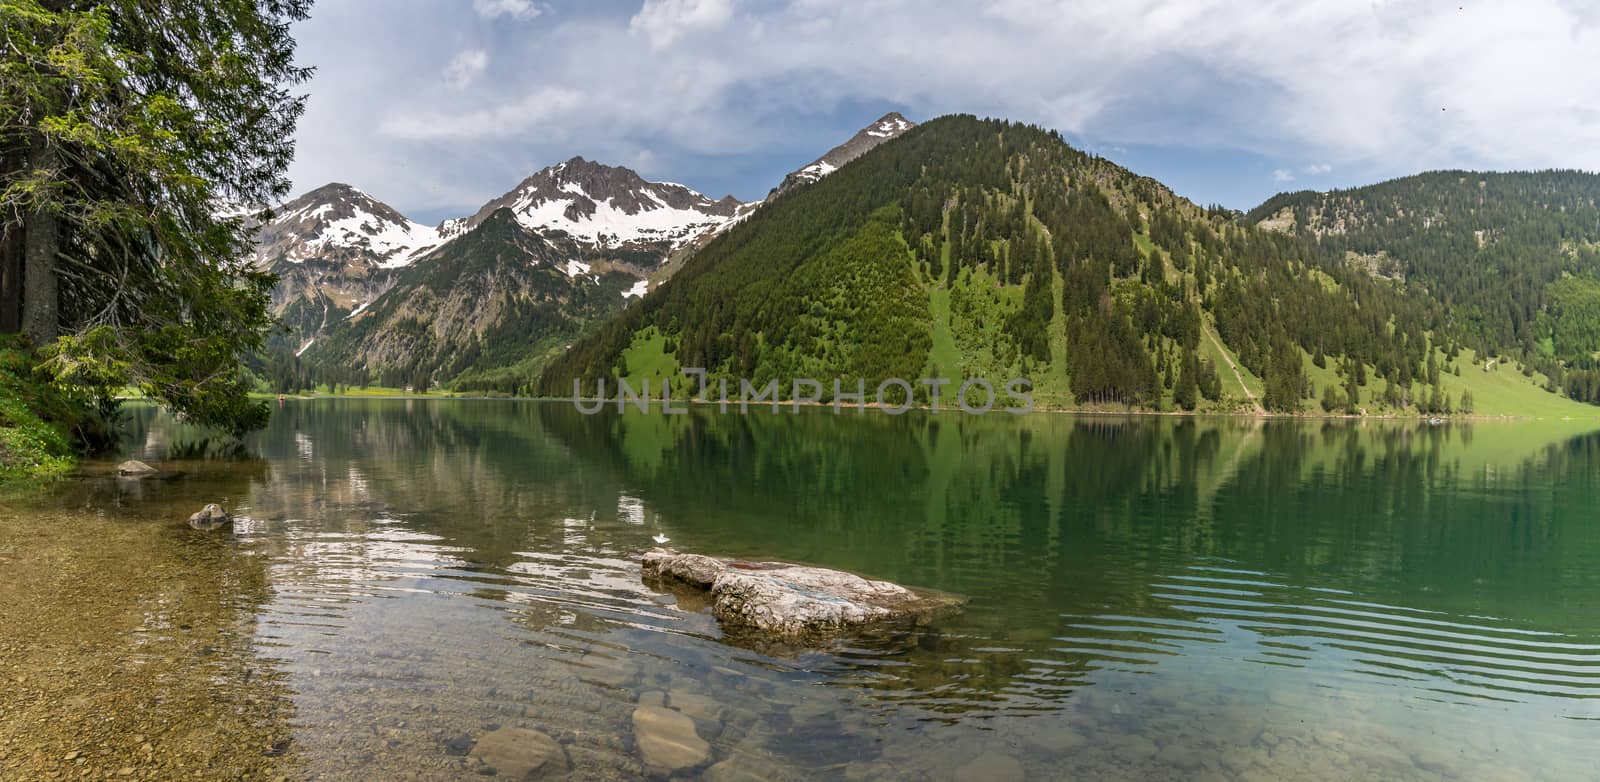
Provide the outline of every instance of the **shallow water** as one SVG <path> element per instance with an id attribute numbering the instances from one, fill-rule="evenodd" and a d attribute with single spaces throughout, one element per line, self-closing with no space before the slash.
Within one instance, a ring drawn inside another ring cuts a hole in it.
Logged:
<path id="1" fill-rule="evenodd" d="M 76 481 L 56 499 L 164 532 L 204 501 L 220 501 L 244 517 L 221 543 L 242 561 L 260 563 L 270 594 L 240 607 L 254 640 L 240 654 L 282 684 L 292 743 L 278 774 L 319 779 L 466 779 L 488 771 L 471 748 L 498 727 L 536 728 L 562 745 L 546 776 L 586 780 L 647 776 L 631 720 L 639 703 L 662 703 L 691 717 L 709 755 L 675 774 L 682 778 L 1177 779 L 1590 779 L 1600 719 L 1600 435 L 1577 423 L 1462 426 L 939 415 L 720 414 L 579 416 L 567 404 L 495 401 L 327 400 L 285 403 L 242 460 L 169 462 L 171 455 L 200 456 L 194 434 L 149 410 L 136 410 L 137 455 L 187 474 L 169 482 Z M 965 612 L 920 633 L 861 638 L 824 650 L 775 649 L 725 637 L 697 601 L 646 587 L 629 555 L 661 533 L 682 550 L 815 563 L 969 596 Z"/>

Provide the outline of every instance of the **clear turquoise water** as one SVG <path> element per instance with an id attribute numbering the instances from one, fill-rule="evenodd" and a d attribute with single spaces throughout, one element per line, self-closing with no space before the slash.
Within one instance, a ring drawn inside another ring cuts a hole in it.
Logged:
<path id="1" fill-rule="evenodd" d="M 423 400 L 288 401 L 249 446 L 252 466 L 146 486 L 123 502 L 149 502 L 151 494 L 221 500 L 243 516 L 232 543 L 265 560 L 276 595 L 258 616 L 256 647 L 294 691 L 296 754 L 318 779 L 478 779 L 462 748 L 499 725 L 538 728 L 562 743 L 572 778 L 634 778 L 645 774 L 631 727 L 635 704 L 662 696 L 692 715 L 710 756 L 678 777 L 756 778 L 1059 779 L 1593 779 L 1600 724 L 1600 433 L 1577 423 L 1444 425 L 936 415 L 721 414 L 580 416 L 564 403 Z M 966 612 L 920 633 L 856 639 L 825 650 L 739 647 L 698 604 L 644 586 L 629 555 L 658 533 L 683 550 L 814 563 L 969 596 Z M 138 412 L 139 455 L 159 462 L 194 435 L 148 410 Z"/>

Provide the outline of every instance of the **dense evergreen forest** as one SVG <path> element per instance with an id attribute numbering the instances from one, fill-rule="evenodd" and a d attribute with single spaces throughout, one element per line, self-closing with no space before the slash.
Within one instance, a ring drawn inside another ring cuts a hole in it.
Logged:
<path id="1" fill-rule="evenodd" d="M 114 436 L 116 396 L 133 388 L 193 421 L 240 434 L 264 425 L 269 410 L 250 399 L 241 359 L 263 347 L 271 278 L 248 265 L 254 232 L 238 217 L 219 214 L 218 204 L 271 202 L 282 198 L 290 186 L 283 173 L 293 155 L 293 132 L 306 100 L 290 91 L 310 74 L 295 63 L 291 23 L 307 18 L 309 0 L 188 2 L 177 0 L 107 0 L 91 3 L 0 0 L 0 25 L 7 43 L 0 55 L 0 300 L 0 352 L 4 352 L 6 411 L 0 418 L 0 465 L 25 471 L 49 462 L 26 453 L 102 445 Z"/>
<path id="2" fill-rule="evenodd" d="M 1248 214 L 1248 219 L 1287 232 L 1319 251 L 1324 265 L 1366 269 L 1426 298 L 1437 312 L 1434 327 L 1484 356 L 1507 355 L 1549 378 L 1552 386 L 1583 402 L 1600 403 L 1600 250 L 1600 175 L 1573 171 L 1498 173 L 1438 171 L 1354 189 L 1324 193 L 1303 192 L 1280 195 Z"/>
<path id="3" fill-rule="evenodd" d="M 1450 412 L 1472 403 L 1443 391 L 1442 373 L 1459 371 L 1458 329 L 1429 297 L 1334 256 L 1310 234 L 1261 230 L 1229 210 L 1199 208 L 1154 181 L 1072 148 L 1055 132 L 1007 122 L 953 115 L 928 122 L 816 183 L 783 195 L 705 247 L 676 277 L 548 365 L 536 391 L 569 397 L 575 379 L 592 395 L 601 378 L 675 377 L 681 367 L 706 367 L 712 378 L 789 381 L 793 378 L 864 380 L 869 390 L 885 378 L 1031 377 L 1042 401 L 1066 406 L 1297 410 L 1319 403 L 1325 410 Z"/>

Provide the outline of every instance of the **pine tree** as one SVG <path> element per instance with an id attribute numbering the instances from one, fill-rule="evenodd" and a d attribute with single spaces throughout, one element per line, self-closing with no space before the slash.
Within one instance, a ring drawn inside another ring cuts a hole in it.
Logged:
<path id="1" fill-rule="evenodd" d="M 1337 389 L 1337 385 L 1329 384 L 1324 389 L 1321 401 L 1321 405 L 1323 410 L 1330 413 L 1344 406 L 1344 403 Z"/>
<path id="2" fill-rule="evenodd" d="M 1191 411 L 1196 408 L 1200 389 L 1199 377 L 1200 367 L 1195 355 L 1192 351 L 1185 351 L 1176 387 L 1174 393 L 1174 401 L 1182 410 Z"/>
<path id="3" fill-rule="evenodd" d="M 6 46 L 0 60 L 0 269 L 24 269 L 21 287 L 4 286 L 0 310 L 23 312 L 20 324 L 7 319 L 0 327 L 27 333 L 59 381 L 105 400 L 118 388 L 133 385 L 193 420 L 241 433 L 264 424 L 267 407 L 249 401 L 239 359 L 263 344 L 271 279 L 247 264 L 252 237 L 242 218 L 218 217 L 218 204 L 273 203 L 288 192 L 284 171 L 292 154 L 294 126 L 305 104 L 286 90 L 310 74 L 294 65 L 289 23 L 306 17 L 309 0 L 215 0 L 107 0 L 91 3 L 0 0 Z"/>
<path id="4" fill-rule="evenodd" d="M 1202 396 L 1209 401 L 1220 401 L 1222 396 L 1221 387 L 1221 380 L 1215 364 L 1209 358 L 1202 360 L 1198 377 L 1198 384 Z"/>
<path id="5" fill-rule="evenodd" d="M 1355 362 L 1353 367 L 1347 359 L 1344 373 L 1345 379 L 1345 390 L 1346 410 L 1351 414 L 1359 413 L 1360 403 L 1360 388 L 1359 377 L 1361 365 L 1359 361 Z"/>

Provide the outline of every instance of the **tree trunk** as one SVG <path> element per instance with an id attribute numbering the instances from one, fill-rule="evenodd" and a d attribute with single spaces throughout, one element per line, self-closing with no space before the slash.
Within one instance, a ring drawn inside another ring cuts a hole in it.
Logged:
<path id="1" fill-rule="evenodd" d="M 59 331 L 59 302 L 57 264 L 59 245 L 58 215 L 46 208 L 37 208 L 27 218 L 24 231 L 23 305 L 22 329 L 38 346 L 54 342 Z M 55 169 L 55 154 L 42 134 L 35 134 L 29 156 L 30 168 L 49 171 Z"/>
<path id="2" fill-rule="evenodd" d="M 0 229 L 0 334 L 15 334 L 21 330 L 23 295 L 22 266 L 22 230 L 18 225 L 5 229 Z"/>

